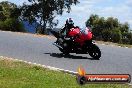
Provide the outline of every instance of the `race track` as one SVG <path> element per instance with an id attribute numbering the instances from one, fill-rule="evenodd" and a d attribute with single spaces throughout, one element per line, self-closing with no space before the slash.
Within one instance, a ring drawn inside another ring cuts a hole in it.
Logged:
<path id="1" fill-rule="evenodd" d="M 62 55 L 58 48 L 51 44 L 57 39 L 47 36 L 43 37 L 39 36 L 38 37 L 33 35 L 34 34 L 25 34 L 8 32 L 4 32 L 0 31 L 0 56 L 3 56 L 15 58 L 22 60 L 28 61 L 39 64 L 46 65 L 63 69 L 68 70 L 74 71 L 76 72 L 78 67 L 81 65 L 85 69 L 87 73 L 92 74 L 100 73 L 102 74 L 109 73 L 107 74 L 114 73 L 118 73 L 131 74 L 132 76 L 132 48 L 126 48 L 114 46 L 106 45 L 102 45 L 98 44 L 98 45 L 102 52 L 102 58 L 101 56 L 100 60 L 96 60 L 88 55 L 78 54 L 80 55 L 72 54 L 70 56 L 66 56 Z"/>

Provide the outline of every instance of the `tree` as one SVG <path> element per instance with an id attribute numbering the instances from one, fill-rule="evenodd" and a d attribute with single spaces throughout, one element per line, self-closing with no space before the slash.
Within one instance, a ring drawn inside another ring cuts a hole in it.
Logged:
<path id="1" fill-rule="evenodd" d="M 109 17 L 108 17 L 106 21 L 106 28 L 111 30 L 112 29 L 119 27 L 119 23 L 117 18 Z"/>
<path id="2" fill-rule="evenodd" d="M 120 31 L 123 33 L 128 33 L 130 28 L 129 24 L 126 22 L 123 24 L 119 24 L 120 26 Z"/>
<path id="3" fill-rule="evenodd" d="M 120 43 L 122 38 L 122 35 L 120 30 L 118 29 L 120 28 L 116 28 L 112 30 L 111 37 L 111 41 L 116 43 Z"/>
<path id="4" fill-rule="evenodd" d="M 93 14 L 92 15 L 91 14 L 89 18 L 86 22 L 86 26 L 88 27 L 91 27 L 93 33 L 95 37 L 94 36 L 95 39 L 100 36 L 101 31 L 100 33 L 100 27 L 99 23 L 100 19 L 98 15 L 94 14 L 96 15 Z"/>
<path id="5" fill-rule="evenodd" d="M 10 31 L 14 31 L 25 32 L 24 28 L 22 24 L 18 18 L 19 18 L 20 14 L 20 9 L 17 7 L 18 6 L 13 3 L 6 1 L 2 1 L 4 2 L 0 2 L 0 30 Z"/>
<path id="6" fill-rule="evenodd" d="M 96 24 L 99 19 L 99 16 L 95 14 L 95 16 L 93 13 L 92 16 L 91 14 L 89 18 L 86 22 L 86 26 L 88 27 L 95 28 L 95 22 Z"/>
<path id="7" fill-rule="evenodd" d="M 132 44 L 132 33 L 130 33 L 130 39 L 129 44 Z"/>
<path id="8" fill-rule="evenodd" d="M 55 21 L 53 21 L 56 16 L 58 15 L 62 15 L 64 10 L 68 9 L 67 10 L 67 12 L 70 12 L 71 8 L 71 5 L 74 4 L 76 5 L 78 2 L 77 0 L 30 0 L 28 1 L 32 4 L 26 5 L 25 3 L 22 7 L 22 16 L 24 20 L 28 20 L 30 23 L 37 22 L 35 21 L 39 22 L 40 25 L 42 25 L 42 34 L 44 34 L 45 30 L 47 27 L 51 27 L 52 29 L 52 27 L 57 25 L 58 23 L 58 19 L 55 23 Z"/>
<path id="9" fill-rule="evenodd" d="M 6 17 L 1 11 L 0 13 L 0 21 L 4 21 L 6 18 Z"/>
<path id="10" fill-rule="evenodd" d="M 121 42 L 126 43 L 130 43 L 131 35 L 129 32 L 130 28 L 128 23 L 127 22 L 123 24 L 120 23 L 117 18 L 109 17 L 106 19 L 103 18 L 105 17 L 99 17 L 99 16 L 95 14 L 95 15 L 92 14 L 86 22 L 86 26 L 88 26 L 92 28 L 92 31 L 94 35 L 94 39 L 107 41 L 118 42 L 118 43 Z"/>
<path id="11" fill-rule="evenodd" d="M 0 2 L 0 19 L 3 21 L 7 19 L 8 18 L 13 18 L 18 19 L 18 18 L 21 14 L 21 12 L 20 7 L 19 7 L 13 3 L 6 1 L 2 1 L 4 2 Z"/>
<path id="12" fill-rule="evenodd" d="M 111 35 L 112 33 L 113 32 L 108 29 L 104 30 L 102 32 L 102 37 L 103 39 L 101 40 L 106 41 L 111 41 L 112 36 Z"/>
<path id="13" fill-rule="evenodd" d="M 0 2 L 0 8 L 1 12 L 6 18 L 10 18 L 11 12 L 16 8 L 18 8 L 16 7 L 18 6 L 13 3 L 6 1 L 2 1 L 4 2 Z"/>
<path id="14" fill-rule="evenodd" d="M 0 5 L 0 21 L 2 21 L 6 19 L 5 15 L 3 13 L 3 8 L 1 4 Z"/>

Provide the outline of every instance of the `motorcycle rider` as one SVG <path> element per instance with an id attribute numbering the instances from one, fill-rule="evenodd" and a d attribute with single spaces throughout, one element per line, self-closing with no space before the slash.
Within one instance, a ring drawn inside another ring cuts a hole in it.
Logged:
<path id="1" fill-rule="evenodd" d="M 66 36 L 67 36 L 69 31 L 71 28 L 75 28 L 74 23 L 72 18 L 68 18 L 66 21 L 65 27 L 60 30 L 60 33 L 65 35 Z"/>
<path id="2" fill-rule="evenodd" d="M 65 26 L 61 29 L 59 33 L 61 37 L 62 36 L 63 36 L 63 40 L 62 37 L 58 38 L 56 42 L 54 42 L 58 44 L 59 42 L 61 44 L 62 43 L 64 38 L 68 37 L 68 34 L 71 28 L 77 28 L 79 26 L 74 26 L 74 22 L 72 18 L 68 18 L 66 21 Z"/>

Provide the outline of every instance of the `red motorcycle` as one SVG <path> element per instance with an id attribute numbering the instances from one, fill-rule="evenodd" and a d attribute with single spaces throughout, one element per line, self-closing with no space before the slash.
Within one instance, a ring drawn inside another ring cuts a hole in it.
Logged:
<path id="1" fill-rule="evenodd" d="M 101 56 L 101 52 L 98 46 L 92 42 L 92 39 L 93 35 L 89 28 L 86 27 L 84 30 L 82 30 L 78 27 L 74 28 L 71 28 L 70 31 L 69 31 L 67 36 L 63 35 L 62 34 L 61 36 L 59 32 L 51 31 L 51 32 L 57 39 L 58 40 L 54 43 L 52 44 L 56 46 L 57 46 L 62 53 L 66 55 L 70 54 L 68 53 L 84 54 L 88 54 L 95 59 L 99 59 Z"/>

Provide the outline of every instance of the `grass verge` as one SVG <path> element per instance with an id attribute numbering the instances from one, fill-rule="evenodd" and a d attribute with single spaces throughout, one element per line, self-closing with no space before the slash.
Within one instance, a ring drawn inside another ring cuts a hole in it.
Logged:
<path id="1" fill-rule="evenodd" d="M 11 60 L 3 57 L 4 58 L 0 58 L 0 88 L 82 88 L 80 87 L 87 88 L 130 88 L 131 86 L 124 84 L 88 84 L 81 86 L 76 82 L 76 77 L 74 76 L 63 72 L 50 70 L 46 68 L 41 68 L 43 67 L 33 65 L 18 61 Z"/>

